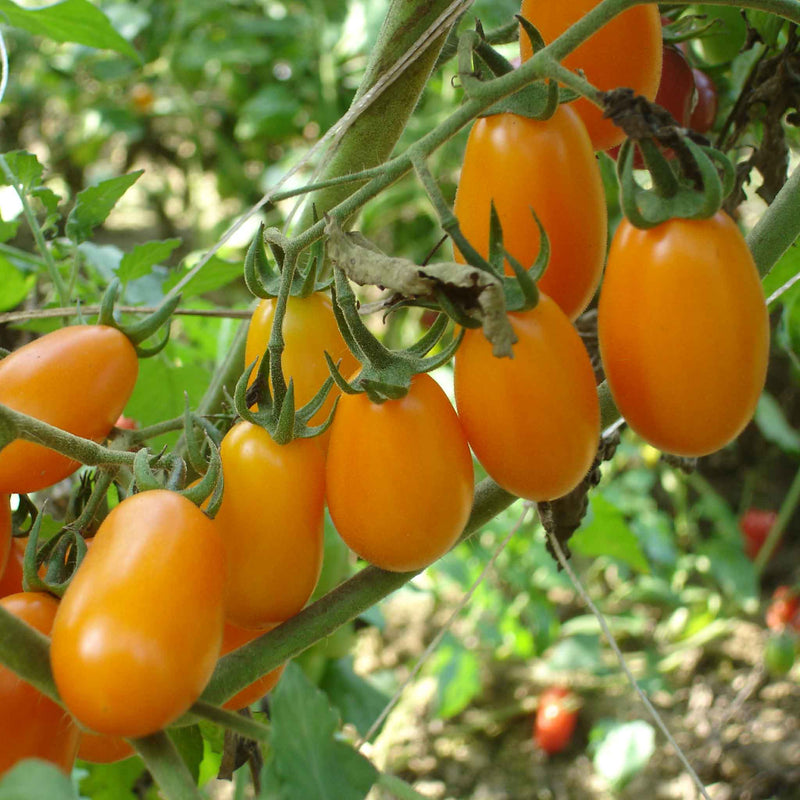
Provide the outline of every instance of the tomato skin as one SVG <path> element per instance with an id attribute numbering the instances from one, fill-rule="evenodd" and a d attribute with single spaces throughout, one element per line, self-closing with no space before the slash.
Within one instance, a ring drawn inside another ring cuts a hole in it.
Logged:
<path id="1" fill-rule="evenodd" d="M 283 621 L 299 612 L 313 593 L 321 570 L 323 548 L 325 452 L 316 439 L 296 439 L 285 445 L 278 445 L 263 428 L 244 421 L 235 425 L 224 437 L 220 448 L 225 486 L 222 504 L 214 520 L 224 542 L 227 562 L 226 595 L 226 620 L 238 626 L 251 629 L 262 629 Z"/>
<path id="2" fill-rule="evenodd" d="M 164 490 L 151 490 L 127 497 L 101 523 L 92 545 L 62 599 L 52 630 L 51 662 L 56 685 L 67 707 L 84 726 L 97 733 L 127 737 L 143 736 L 159 730 L 185 712 L 206 687 L 218 657 L 222 640 L 224 605 L 224 548 L 217 529 L 203 512 L 180 494 Z"/>
<path id="3" fill-rule="evenodd" d="M 661 20 L 657 5 L 653 3 L 628 9 L 613 19 L 563 59 L 562 65 L 572 70 L 583 69 L 588 81 L 600 90 L 607 91 L 620 87 L 628 87 L 650 100 L 655 98 L 661 76 L 662 38 Z M 599 0 L 565 0 L 561 2 L 546 0 L 522 0 L 521 15 L 534 24 L 547 45 L 599 4 Z M 622 129 L 602 117 L 602 110 L 584 98 L 580 98 L 571 103 L 585 124 L 595 150 L 605 150 L 622 142 L 625 137 Z M 520 30 L 520 51 L 523 62 L 532 56 L 532 52 L 528 36 Z"/>
<path id="4" fill-rule="evenodd" d="M 108 764 L 124 760 L 135 755 L 135 751 L 132 745 L 125 739 L 121 737 L 83 732 L 80 739 L 80 744 L 78 752 L 78 759 L 89 763 Z"/>
<path id="5" fill-rule="evenodd" d="M 236 711 L 249 706 L 260 699 L 276 686 L 285 668 L 285 664 L 282 664 L 247 686 L 224 703 L 222 707 L 229 710 Z M 241 647 L 274 627 L 271 626 L 265 630 L 249 630 L 225 623 L 222 648 L 220 655 L 223 656 Z"/>
<path id="6" fill-rule="evenodd" d="M 5 569 L 0 577 L 0 598 L 13 594 L 19 593 L 23 591 L 22 581 L 23 579 L 24 547 L 18 545 L 16 538 L 12 543 L 6 564 Z"/>
<path id="7" fill-rule="evenodd" d="M 707 133 L 713 126 L 718 108 L 718 94 L 715 84 L 708 74 L 696 68 L 692 70 L 697 94 L 697 101 L 689 120 L 688 127 L 700 133 Z"/>
<path id="8" fill-rule="evenodd" d="M 512 359 L 493 357 L 490 345 L 478 330 L 468 330 L 455 358 L 455 395 L 458 412 L 473 451 L 490 476 L 502 487 L 519 496 L 534 501 L 546 501 L 565 495 L 579 483 L 590 467 L 597 450 L 600 432 L 600 415 L 594 375 L 588 354 L 576 330 L 554 302 L 545 295 L 540 295 L 539 303 L 531 311 L 509 314 L 509 320 L 518 338 Z"/>
<path id="9" fill-rule="evenodd" d="M 413 377 L 408 394 L 400 399 L 375 404 L 364 394 L 342 396 L 334 421 L 327 460 L 326 481 L 328 507 L 336 529 L 351 549 L 364 559 L 385 570 L 400 572 L 420 570 L 447 552 L 459 537 L 470 514 L 473 495 L 473 468 L 466 437 L 453 408 L 441 387 L 426 373 Z"/>
<path id="10" fill-rule="evenodd" d="M 68 774 L 71 769 L 78 749 L 80 730 L 66 711 L 4 666 L 0 665 L 0 776 L 24 758 L 41 758 L 54 764 Z M 44 593 L 22 592 L 0 598 L 0 606 L 45 635 L 49 635 L 59 603 L 51 596 Z"/>
<path id="11" fill-rule="evenodd" d="M 563 751 L 568 745 L 576 727 L 578 712 L 576 708 L 570 708 L 578 702 L 576 696 L 568 689 L 564 687 L 550 687 L 540 694 L 534 725 L 534 740 L 539 748 L 551 755 Z"/>
<path id="12" fill-rule="evenodd" d="M 800 633 L 800 595 L 789 586 L 780 586 L 775 589 L 766 611 L 765 619 L 767 627 L 774 631 L 780 631 L 789 626 L 796 632 Z"/>
<path id="13" fill-rule="evenodd" d="M 81 437 L 99 441 L 108 435 L 132 393 L 138 373 L 138 361 L 135 349 L 125 335 L 115 328 L 99 325 L 77 325 L 53 331 L 23 346 L 0 361 L 0 403 Z M 41 445 L 18 439 L 0 451 L 0 493 L 26 493 L 50 486 L 72 474 L 78 467 L 79 463 Z"/>
<path id="14" fill-rule="evenodd" d="M 539 230 L 530 209 L 535 211 L 547 233 L 551 250 L 549 264 L 539 283 L 541 290 L 555 300 L 571 319 L 575 319 L 588 305 L 600 281 L 607 243 L 607 210 L 600 171 L 585 131 L 575 111 L 562 105 L 549 120 L 539 121 L 508 113 L 477 119 L 470 131 L 453 209 L 463 234 L 481 255 L 488 256 L 490 208 L 493 199 L 502 226 L 505 249 L 527 269 L 535 262 L 540 246 Z M 463 262 L 463 256 L 456 250 L 456 259 Z M 506 264 L 506 274 L 513 274 L 510 265 Z"/>
<path id="15" fill-rule="evenodd" d="M 755 559 L 765 542 L 771 529 L 777 520 L 778 514 L 773 510 L 750 508 L 745 511 L 739 520 L 739 527 L 742 533 L 745 552 L 751 560 Z"/>
<path id="16" fill-rule="evenodd" d="M 769 326 L 767 310 L 758 273 L 744 239 L 733 221 L 721 211 L 705 220 L 672 219 L 648 230 L 639 230 L 623 219 L 612 241 L 598 311 L 598 333 L 601 356 L 612 396 L 625 419 L 643 439 L 660 450 L 684 456 L 702 456 L 720 449 L 738 435 L 752 417 L 765 380 L 769 348 Z"/>
<path id="17" fill-rule="evenodd" d="M 337 326 L 330 296 L 326 294 L 317 292 L 305 297 L 289 296 L 282 329 L 285 346 L 282 356 L 282 366 L 287 386 L 290 378 L 294 381 L 295 408 L 299 408 L 313 398 L 330 374 L 324 356 L 326 350 L 336 364 L 341 359 L 340 370 L 346 376 L 357 368 L 357 361 L 348 349 Z M 246 341 L 245 366 L 261 358 L 266 351 L 274 318 L 275 302 L 274 298 L 265 298 L 259 303 L 251 318 Z M 322 424 L 329 414 L 339 390 L 334 385 L 322 407 L 312 418 L 310 425 Z"/>

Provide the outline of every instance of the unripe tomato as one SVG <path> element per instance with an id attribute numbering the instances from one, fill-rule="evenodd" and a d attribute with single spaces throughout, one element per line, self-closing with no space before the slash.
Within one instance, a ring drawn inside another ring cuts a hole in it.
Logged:
<path id="1" fill-rule="evenodd" d="M 549 264 L 539 283 L 541 290 L 555 300 L 572 320 L 588 306 L 600 280 L 607 243 L 607 210 L 599 168 L 584 128 L 574 111 L 562 105 L 549 120 L 539 121 L 508 113 L 477 119 L 470 131 L 454 205 L 462 233 L 482 256 L 488 256 L 490 209 L 493 200 L 502 226 L 504 248 L 527 269 L 535 262 L 540 246 L 540 233 L 530 209 L 534 210 L 547 233 L 551 250 Z M 506 264 L 506 274 L 513 274 L 510 265 Z M 456 250 L 456 260 L 464 261 Z"/>
<path id="2" fill-rule="evenodd" d="M 78 750 L 80 730 L 66 711 L 6 667 L 0 664 L 0 776 L 20 761 L 27 758 L 41 758 L 54 764 L 69 774 Z M 23 592 L 0 598 L 0 606 L 21 619 L 44 635 L 49 635 L 59 602 L 46 593 Z"/>
<path id="3" fill-rule="evenodd" d="M 237 711 L 249 706 L 260 699 L 276 686 L 285 668 L 285 664 L 282 664 L 247 686 L 223 704 L 223 708 L 230 710 Z M 223 656 L 239 648 L 270 630 L 275 626 L 270 626 L 263 630 L 247 630 L 226 622 L 224 629 L 222 649 L 220 655 Z"/>
<path id="4" fill-rule="evenodd" d="M 689 13 L 705 15 L 705 23 L 714 22 L 713 27 L 705 34 L 693 41 L 693 47 L 703 61 L 710 65 L 715 66 L 725 64 L 731 61 L 739 54 L 747 39 L 747 25 L 740 9 L 735 7 L 731 7 L 711 5 L 701 5 L 690 9 Z"/>
<path id="5" fill-rule="evenodd" d="M 377 404 L 363 394 L 342 396 L 334 421 L 327 460 L 326 483 L 328 507 L 336 529 L 350 548 L 363 558 L 383 569 L 400 572 L 420 570 L 447 552 L 459 537 L 469 516 L 473 494 L 473 466 L 465 435 L 453 408 L 441 387 L 426 373 L 413 377 L 407 396 Z"/>
<path id="6" fill-rule="evenodd" d="M 509 314 L 509 319 L 517 337 L 513 358 L 494 358 L 490 345 L 478 330 L 468 330 L 455 358 L 455 397 L 459 415 L 474 453 L 487 472 L 500 486 L 517 495 L 533 501 L 551 500 L 568 493 L 579 483 L 590 467 L 598 446 L 600 430 L 600 415 L 594 375 L 588 354 L 576 330 L 554 302 L 545 295 L 540 295 L 539 304 L 530 311 Z"/>
<path id="7" fill-rule="evenodd" d="M 771 633 L 766 642 L 763 655 L 764 663 L 769 673 L 776 678 L 786 675 L 794 665 L 797 649 L 797 636 L 785 630 Z"/>
<path id="8" fill-rule="evenodd" d="M 697 101 L 691 114 L 688 125 L 693 130 L 699 133 L 707 133 L 713 126 L 718 108 L 718 94 L 715 84 L 708 74 L 696 68 L 692 70 L 697 94 Z"/>
<path id="9" fill-rule="evenodd" d="M 100 525 L 92 546 L 64 594 L 52 630 L 51 662 L 56 685 L 67 707 L 81 723 L 96 733 L 127 737 L 144 736 L 157 731 L 184 713 L 203 691 L 217 660 L 222 640 L 224 605 L 224 549 L 219 533 L 207 516 L 184 496 L 165 490 L 153 490 L 130 496 L 115 507 Z"/>
<path id="10" fill-rule="evenodd" d="M 750 559 L 755 559 L 765 542 L 771 529 L 777 520 L 778 514 L 773 510 L 750 508 L 745 511 L 739 520 L 739 525 L 743 538 L 744 549 Z"/>
<path id="11" fill-rule="evenodd" d="M 789 626 L 796 632 L 800 633 L 800 595 L 788 586 L 780 586 L 775 589 L 765 615 L 766 626 L 771 630 L 779 631 Z"/>
<path id="12" fill-rule="evenodd" d="M 330 375 L 324 355 L 327 350 L 335 364 L 341 360 L 340 370 L 345 376 L 357 369 L 357 361 L 350 352 L 337 326 L 330 296 L 318 292 L 305 297 L 289 296 L 282 328 L 285 348 L 282 354 L 282 366 L 286 383 L 293 379 L 295 396 L 295 408 L 299 408 L 313 398 Z M 252 316 L 246 340 L 245 366 L 263 357 L 269 341 L 274 318 L 275 301 L 272 297 L 261 300 Z M 310 424 L 317 425 L 325 421 L 339 392 L 334 385 L 322 407 L 312 419 Z M 250 380 L 255 379 L 255 371 Z"/>
<path id="13" fill-rule="evenodd" d="M 300 611 L 312 594 L 320 573 L 323 549 L 325 453 L 316 439 L 296 439 L 284 445 L 276 444 L 267 431 L 243 420 L 224 436 L 220 450 L 224 479 L 223 501 L 213 523 L 221 533 L 227 556 L 226 603 L 226 620 L 243 628 L 262 629 L 283 621 Z"/>
<path id="14" fill-rule="evenodd" d="M 578 702 L 575 694 L 565 687 L 551 687 L 542 692 L 540 697 L 534 724 L 534 739 L 538 747 L 551 755 L 562 751 L 568 746 L 576 726 L 578 713 L 577 706 Z"/>
<path id="15" fill-rule="evenodd" d="M 12 525 L 10 505 L 9 503 L 10 499 L 7 495 L 0 495 L 0 576 L 3 575 L 8 561 L 12 543 Z"/>
<path id="16" fill-rule="evenodd" d="M 658 449 L 683 456 L 701 456 L 716 451 L 736 437 L 752 417 L 765 380 L 769 346 L 769 325 L 766 305 L 758 273 L 742 234 L 729 217 L 722 212 L 703 220 L 673 219 L 643 231 L 623 219 L 612 241 L 598 311 L 598 331 L 600 350 L 609 388 L 620 412 L 642 438 Z"/>
<path id="17" fill-rule="evenodd" d="M 108 435 L 132 393 L 138 372 L 138 361 L 135 349 L 125 335 L 115 328 L 99 325 L 77 325 L 53 331 L 18 349 L 0 361 L 0 403 L 81 437 L 99 441 Z M 0 493 L 26 493 L 48 487 L 67 477 L 79 467 L 78 463 L 41 445 L 17 439 L 0 451 Z"/>
<path id="18" fill-rule="evenodd" d="M 78 753 L 78 759 L 92 763 L 106 764 L 113 763 L 123 760 L 135 755 L 135 751 L 132 745 L 125 739 L 121 737 L 83 732 L 81 735 Z"/>
<path id="19" fill-rule="evenodd" d="M 563 65 L 572 70 L 582 69 L 588 81 L 600 90 L 607 91 L 620 87 L 627 87 L 651 100 L 655 97 L 661 76 L 662 36 L 661 21 L 657 5 L 653 3 L 628 9 L 614 18 L 563 59 Z M 522 0 L 521 14 L 539 30 L 546 44 L 550 43 L 596 6 L 600 0 Z M 622 129 L 602 117 L 602 110 L 584 98 L 579 98 L 572 104 L 585 124 L 595 150 L 605 150 L 622 142 L 625 137 Z M 532 51 L 527 35 L 521 29 L 520 38 L 520 50 L 523 61 L 531 57 Z"/>

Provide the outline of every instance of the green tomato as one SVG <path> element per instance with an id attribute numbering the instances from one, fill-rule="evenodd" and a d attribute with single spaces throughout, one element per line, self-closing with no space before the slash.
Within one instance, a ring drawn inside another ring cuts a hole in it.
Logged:
<path id="1" fill-rule="evenodd" d="M 709 30 L 693 42 L 695 52 L 707 65 L 714 66 L 725 64 L 731 61 L 739 54 L 747 38 L 747 26 L 739 8 L 732 7 L 699 5 L 692 8 L 691 13 L 706 16 L 705 24 L 713 23 Z"/>
<path id="2" fill-rule="evenodd" d="M 793 668 L 796 654 L 796 638 L 788 632 L 772 633 L 767 641 L 764 651 L 764 664 L 771 675 L 777 678 L 786 674 Z"/>

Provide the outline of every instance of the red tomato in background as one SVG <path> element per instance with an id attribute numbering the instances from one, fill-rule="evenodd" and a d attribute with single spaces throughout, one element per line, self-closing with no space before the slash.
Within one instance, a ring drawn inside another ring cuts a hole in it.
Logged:
<path id="1" fill-rule="evenodd" d="M 458 539 L 470 514 L 473 495 L 473 465 L 466 438 L 455 411 L 444 392 L 428 374 L 414 375 L 408 394 L 400 399 L 374 404 L 365 394 L 343 395 L 333 423 L 326 469 L 326 486 L 328 506 L 334 524 L 342 539 L 361 557 L 383 569 L 400 572 L 420 570 L 447 552 Z"/>
<path id="2" fill-rule="evenodd" d="M 223 633 L 225 553 L 218 531 L 205 514 L 184 496 L 165 490 L 152 490 L 130 496 L 117 505 L 102 522 L 91 546 L 62 599 L 52 630 L 51 662 L 56 685 L 69 711 L 91 731 L 115 736 L 132 737 L 145 736 L 164 727 L 186 711 L 201 694 L 212 673 L 219 654 Z"/>
<path id="3" fill-rule="evenodd" d="M 477 119 L 470 131 L 455 199 L 454 208 L 462 233 L 483 257 L 488 257 L 490 209 L 493 200 L 502 226 L 505 249 L 527 269 L 535 262 L 540 246 L 539 230 L 531 211 L 535 211 L 547 233 L 551 250 L 549 264 L 539 283 L 540 289 L 554 300 L 572 320 L 588 306 L 600 281 L 607 243 L 607 210 L 600 172 L 584 127 L 573 110 L 561 105 L 551 119 L 539 121 L 508 113 Z M 455 259 L 464 262 L 462 255 L 456 250 Z M 513 273 L 506 263 L 506 274 Z"/>
<path id="4" fill-rule="evenodd" d="M 788 626 L 800 633 L 800 594 L 788 586 L 780 586 L 775 589 L 765 615 L 767 627 L 772 630 L 781 630 Z"/>
<path id="5" fill-rule="evenodd" d="M 586 474 L 596 454 L 600 432 L 600 415 L 594 374 L 588 354 L 576 330 L 556 304 L 545 295 L 540 295 L 539 303 L 530 311 L 508 314 L 517 339 L 513 358 L 494 358 L 490 345 L 479 330 L 468 330 L 455 356 L 455 396 L 458 413 L 474 453 L 487 472 L 500 486 L 517 495 L 533 501 L 551 500 L 570 492 Z"/>
<path id="6" fill-rule="evenodd" d="M 51 332 L 23 346 L 0 361 L 0 403 L 81 437 L 99 441 L 107 436 L 124 408 L 133 390 L 138 373 L 138 361 L 135 349 L 125 335 L 115 328 L 99 325 L 76 325 Z M 0 493 L 27 493 L 48 487 L 72 474 L 79 467 L 78 463 L 41 445 L 17 439 L 0 451 Z"/>
<path id="7" fill-rule="evenodd" d="M 223 708 L 230 710 L 237 711 L 246 707 L 259 700 L 276 686 L 285 668 L 284 663 L 247 686 L 223 704 Z M 248 630 L 226 623 L 224 629 L 223 642 L 220 657 L 239 648 L 270 630 L 276 626 L 271 626 L 263 630 Z"/>
<path id="8" fill-rule="evenodd" d="M 551 687 L 543 692 L 540 696 L 534 724 L 534 740 L 539 748 L 551 755 L 562 751 L 568 746 L 577 723 L 577 696 L 566 687 Z"/>
<path id="9" fill-rule="evenodd" d="M 71 770 L 78 749 L 80 730 L 66 711 L 7 668 L 0 664 L 0 776 L 25 758 L 41 758 L 54 764 L 68 774 Z M 59 603 L 51 596 L 44 593 L 23 592 L 0 598 L 0 606 L 43 634 L 49 635 Z"/>
<path id="10" fill-rule="evenodd" d="M 613 19 L 563 59 L 562 65 L 572 70 L 584 69 L 587 80 L 600 90 L 606 91 L 621 87 L 628 87 L 651 100 L 655 97 L 661 76 L 662 36 L 661 20 L 657 5 L 653 3 L 628 9 Z M 599 4 L 599 0 L 522 0 L 521 15 L 530 21 L 540 32 L 547 45 Z M 580 115 L 588 132 L 595 150 L 606 150 L 621 143 L 625 137 L 623 131 L 609 120 L 602 117 L 602 110 L 584 98 L 579 98 L 571 104 Z M 528 36 L 520 30 L 520 49 L 523 62 L 532 56 L 532 52 Z"/>
<path id="11" fill-rule="evenodd" d="M 224 479 L 224 497 L 213 524 L 220 532 L 226 551 L 226 620 L 245 629 L 264 629 L 289 618 L 301 610 L 313 592 L 319 577 L 322 564 L 325 479 L 325 451 L 316 439 L 296 439 L 284 445 L 276 444 L 267 431 L 243 420 L 229 430 L 223 439 L 220 450 Z"/>
<path id="12" fill-rule="evenodd" d="M 750 559 L 755 559 L 764 544 L 771 529 L 774 525 L 778 516 L 777 511 L 752 508 L 745 511 L 739 521 L 739 526 L 742 533 L 745 551 Z"/>
<path id="13" fill-rule="evenodd" d="M 707 133 L 713 126 L 718 108 L 718 94 L 715 84 L 708 74 L 701 70 L 694 68 L 692 72 L 696 89 L 697 101 L 693 109 L 687 126 L 699 133 Z"/>
<path id="14" fill-rule="evenodd" d="M 728 216 L 722 212 L 703 220 L 673 219 L 643 231 L 623 219 L 612 241 L 598 307 L 598 335 L 601 356 L 609 387 L 618 408 L 633 430 L 657 449 L 683 456 L 701 456 L 718 450 L 737 436 L 753 416 L 764 383 L 769 352 L 769 318 L 759 275 L 742 234 Z"/>

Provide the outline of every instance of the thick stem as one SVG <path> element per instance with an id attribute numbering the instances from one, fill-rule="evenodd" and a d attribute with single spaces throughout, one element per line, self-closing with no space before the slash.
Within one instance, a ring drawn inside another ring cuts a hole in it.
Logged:
<path id="1" fill-rule="evenodd" d="M 49 639 L 0 605 L 0 663 L 21 677 L 39 691 L 57 703 L 61 703 L 52 675 L 49 653 Z"/>
<path id="2" fill-rule="evenodd" d="M 154 778 L 166 800 L 203 800 L 204 795 L 199 790 L 189 770 L 172 741 L 165 732 L 161 731 L 132 741 L 137 752 Z"/>

